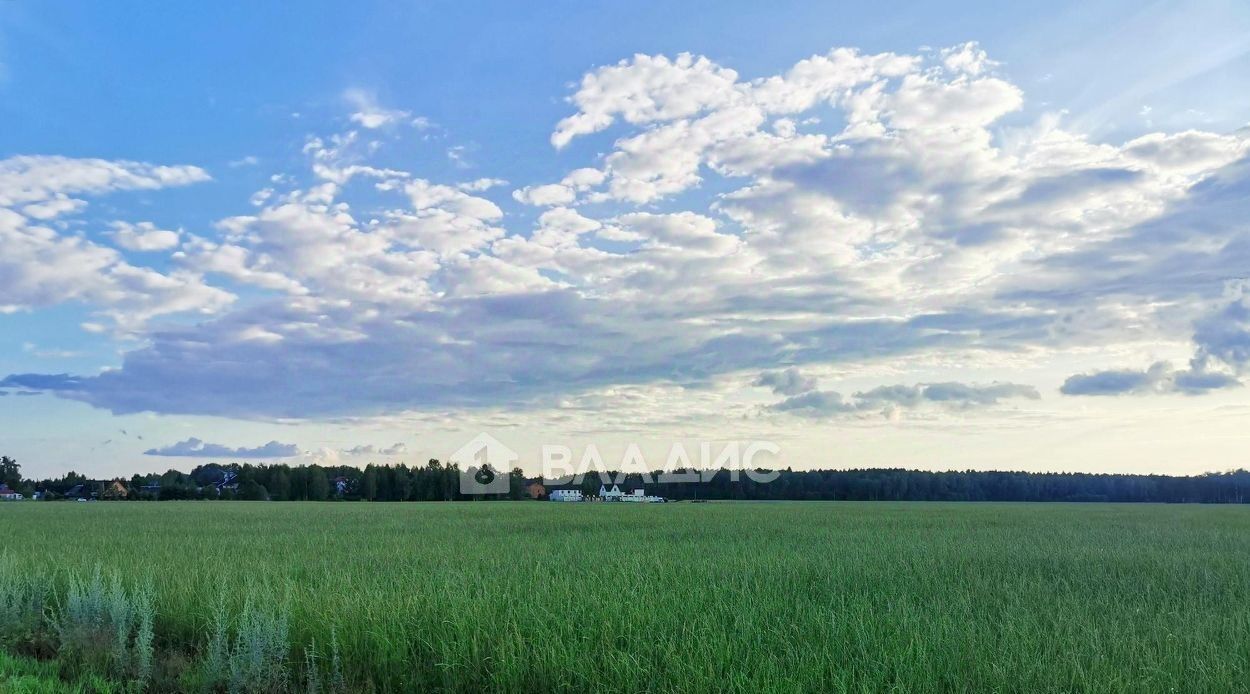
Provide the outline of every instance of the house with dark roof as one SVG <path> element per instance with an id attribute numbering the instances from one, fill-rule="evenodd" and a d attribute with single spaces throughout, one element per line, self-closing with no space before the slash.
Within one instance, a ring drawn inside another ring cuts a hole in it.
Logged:
<path id="1" fill-rule="evenodd" d="M 94 498 L 99 494 L 94 489 L 94 485 L 90 484 L 80 484 L 75 485 L 65 492 L 64 498 L 69 499 L 90 499 Z"/>
<path id="2" fill-rule="evenodd" d="M 119 480 L 113 480 L 105 485 L 104 489 L 101 496 L 105 499 L 116 500 L 126 499 L 129 495 L 129 490 L 124 483 Z"/>

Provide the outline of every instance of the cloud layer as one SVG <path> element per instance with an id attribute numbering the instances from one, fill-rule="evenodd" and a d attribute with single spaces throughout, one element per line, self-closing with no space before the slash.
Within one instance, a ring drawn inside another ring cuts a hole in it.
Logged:
<path id="1" fill-rule="evenodd" d="M 894 416 L 901 410 L 913 410 L 930 404 L 960 410 L 994 406 L 1007 399 L 1039 399 L 1040 395 L 1035 387 L 1011 383 L 995 383 L 987 385 L 975 385 L 956 382 L 942 382 L 929 384 L 880 386 L 870 390 L 857 392 L 848 398 L 836 391 L 817 390 L 814 386 L 794 394 L 769 408 L 774 411 L 791 413 L 808 417 L 818 417 L 869 412 L 879 412 L 886 416 Z"/>
<path id="2" fill-rule="evenodd" d="M 412 119 L 410 113 L 382 107 L 370 93 L 348 92 L 354 130 L 307 140 L 308 174 L 283 177 L 210 230 L 167 231 L 137 222 L 118 222 L 111 237 L 128 255 L 44 223 L 82 208 L 86 196 L 195 183 L 209 178 L 198 168 L 25 156 L 0 162 L 0 239 L 10 251 L 0 259 L 0 311 L 81 301 L 142 341 L 108 371 L 59 377 L 10 376 L 0 387 L 42 389 L 116 412 L 193 413 L 255 418 L 367 416 L 411 409 L 545 404 L 607 387 L 663 383 L 694 388 L 742 375 L 784 399 L 771 410 L 799 414 L 919 407 L 970 408 L 1039 395 L 1032 385 L 923 382 L 839 395 L 780 365 L 854 367 L 873 361 L 980 352 L 1054 354 L 1067 349 L 1148 339 L 1181 341 L 1177 325 L 1193 326 L 1197 351 L 1187 372 L 1115 370 L 1069 378 L 1063 393 L 1201 391 L 1228 386 L 1246 363 L 1245 305 L 1203 318 L 1250 262 L 1250 140 L 1245 133 L 1155 133 L 1117 144 L 1091 142 L 1051 114 L 1022 123 L 1023 93 L 975 43 L 911 55 L 837 49 L 807 58 L 778 74 L 748 78 L 701 55 L 637 56 L 587 73 L 569 98 L 571 113 L 555 125 L 550 142 L 560 150 L 585 137 L 607 152 L 550 181 L 527 182 L 506 195 L 495 178 L 457 184 L 374 164 L 372 132 Z M 161 270 L 142 264 L 136 254 L 169 256 Z M 178 312 L 194 319 L 158 320 Z"/>
<path id="3" fill-rule="evenodd" d="M 193 437 L 168 446 L 150 449 L 144 452 L 144 455 L 172 457 L 233 458 L 280 458 L 300 455 L 300 449 L 295 445 L 271 441 L 261 446 L 252 448 L 244 447 L 233 448 L 228 446 L 206 442 Z"/>

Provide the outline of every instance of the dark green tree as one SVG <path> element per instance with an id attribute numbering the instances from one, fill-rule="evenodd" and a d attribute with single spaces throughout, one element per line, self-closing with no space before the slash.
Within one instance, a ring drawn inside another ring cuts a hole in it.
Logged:
<path id="1" fill-rule="evenodd" d="M 313 466 L 308 469 L 308 487 L 307 498 L 311 501 L 323 501 L 328 498 L 330 491 L 329 481 L 324 469 L 318 466 Z"/>
<path id="2" fill-rule="evenodd" d="M 15 459 L 8 456 L 0 457 L 0 482 L 16 490 L 22 484 L 21 468 Z"/>
<path id="3" fill-rule="evenodd" d="M 251 501 L 264 501 L 269 499 L 268 493 L 264 486 L 252 479 L 247 479 L 239 485 L 237 496 L 238 500 Z"/>
<path id="4" fill-rule="evenodd" d="M 268 483 L 266 487 L 269 491 L 270 496 L 273 500 L 282 501 L 289 500 L 291 491 L 290 476 L 283 466 L 271 471 Z"/>
<path id="5" fill-rule="evenodd" d="M 366 467 L 363 475 L 361 489 L 361 496 L 364 500 L 371 501 L 376 500 L 378 489 L 378 472 L 375 466 L 371 464 Z"/>

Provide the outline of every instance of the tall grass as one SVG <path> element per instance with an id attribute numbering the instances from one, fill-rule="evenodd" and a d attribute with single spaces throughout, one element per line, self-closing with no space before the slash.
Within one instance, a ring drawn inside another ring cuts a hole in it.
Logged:
<path id="1" fill-rule="evenodd" d="M 48 599 L 52 591 L 50 584 L 41 573 L 25 570 L 15 555 L 6 551 L 0 553 L 0 648 L 22 653 L 38 652 L 47 645 L 43 627 Z"/>
<path id="2" fill-rule="evenodd" d="M 970 691 L 1237 691 L 1250 678 L 1250 507 L 977 504 L 770 503 L 641 505 L 477 504 L 29 504 L 0 509 L 12 546 L 23 548 L 18 573 L 59 576 L 49 591 L 66 595 L 77 579 L 94 592 L 94 566 L 102 566 L 103 615 L 114 626 L 129 611 L 109 608 L 115 574 L 129 587 L 151 575 L 157 666 L 173 652 L 188 660 L 180 689 L 259 691 L 258 681 L 274 691 Z M 139 649 L 140 623 L 131 618 L 126 653 Z M 60 552 L 66 542 L 84 550 Z"/>
<path id="3" fill-rule="evenodd" d="M 130 682 L 142 689 L 152 674 L 153 658 L 154 620 L 153 591 L 150 581 L 128 590 L 117 572 L 106 578 L 98 566 L 87 579 L 70 574 L 67 591 L 51 618 L 57 641 L 58 655 L 71 669 L 83 672 L 104 672 L 120 681 Z"/>

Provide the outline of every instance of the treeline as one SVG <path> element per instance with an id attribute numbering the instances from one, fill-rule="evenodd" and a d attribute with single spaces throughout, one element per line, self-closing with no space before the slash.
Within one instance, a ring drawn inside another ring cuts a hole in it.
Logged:
<path id="1" fill-rule="evenodd" d="M 83 498 L 145 500 L 256 500 L 289 501 L 359 500 L 378 501 L 451 501 L 471 498 L 460 494 L 460 468 L 433 459 L 422 467 L 370 465 L 363 469 L 350 466 L 303 466 L 250 464 L 198 466 L 187 473 L 172 469 L 162 474 L 134 475 L 128 480 L 91 480 L 75 472 L 53 479 L 25 481 L 23 486 L 30 494 L 40 490 L 49 498 Z M 509 475 L 509 492 L 504 498 L 520 499 L 526 495 L 526 482 L 519 468 Z M 119 494 L 116 485 L 124 486 L 125 494 Z"/>
<path id="2" fill-rule="evenodd" d="M 696 484 L 652 484 L 646 486 L 647 492 L 671 499 L 938 501 L 1135 502 L 1178 503 L 1250 503 L 1250 471 L 1242 470 L 1193 476 L 975 471 L 932 472 L 901 469 L 856 469 L 852 470 L 779 471 L 775 480 L 765 483 L 756 482 L 743 473 L 735 482 L 728 471 L 721 471 L 709 481 Z M 631 481 L 620 486 L 624 491 L 630 487 Z M 592 485 L 583 484 L 583 492 Z"/>
<path id="3" fill-rule="evenodd" d="M 626 492 L 636 488 L 673 500 L 803 500 L 1115 502 L 1210 503 L 1250 503 L 1250 471 L 1243 470 L 1187 476 L 1112 474 L 961 471 L 935 472 L 898 469 L 870 469 L 795 471 L 787 469 L 769 474 L 771 481 L 763 482 L 744 472 L 699 473 L 701 482 L 665 482 L 661 472 L 652 473 L 650 480 L 635 474 L 607 478 L 608 487 L 615 479 Z M 0 475 L 12 488 L 30 496 L 38 490 L 50 499 L 86 494 L 93 498 L 121 498 L 135 500 L 215 499 L 274 500 L 452 501 L 473 498 L 460 493 L 461 468 L 432 459 L 425 466 L 306 466 L 238 464 L 198 466 L 187 474 L 173 469 L 162 474 L 136 475 L 127 480 L 92 480 L 73 472 L 57 479 L 29 480 L 21 478 L 16 462 L 6 457 Z M 541 488 L 516 468 L 508 474 L 508 494 L 480 498 L 543 498 L 550 489 L 576 486 Z M 592 471 L 577 486 L 588 496 L 596 495 L 604 481 Z"/>

